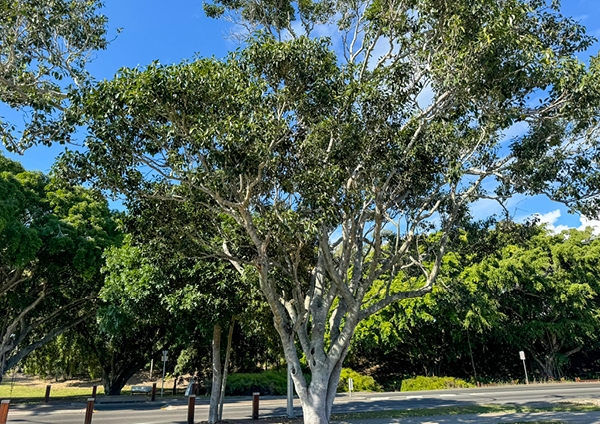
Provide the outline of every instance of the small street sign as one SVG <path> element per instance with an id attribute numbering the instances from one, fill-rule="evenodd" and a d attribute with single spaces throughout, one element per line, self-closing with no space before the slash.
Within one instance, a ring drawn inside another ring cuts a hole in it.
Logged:
<path id="1" fill-rule="evenodd" d="M 163 350 L 162 352 L 163 356 L 162 355 L 163 367 L 163 372 L 161 390 L 161 397 L 163 396 L 164 388 L 165 376 L 166 364 L 168 352 L 167 350 Z"/>
<path id="2" fill-rule="evenodd" d="M 519 351 L 519 354 L 520 358 L 523 362 L 524 370 L 525 374 L 526 384 L 529 384 L 528 378 L 526 365 L 525 360 L 525 355 L 524 351 Z"/>

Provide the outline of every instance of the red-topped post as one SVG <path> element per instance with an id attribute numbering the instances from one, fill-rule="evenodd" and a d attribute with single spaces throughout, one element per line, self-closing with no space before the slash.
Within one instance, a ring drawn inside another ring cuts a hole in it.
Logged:
<path id="1" fill-rule="evenodd" d="M 7 419 L 9 408 L 10 400 L 2 400 L 0 406 L 0 424 L 5 424 L 7 423 Z"/>

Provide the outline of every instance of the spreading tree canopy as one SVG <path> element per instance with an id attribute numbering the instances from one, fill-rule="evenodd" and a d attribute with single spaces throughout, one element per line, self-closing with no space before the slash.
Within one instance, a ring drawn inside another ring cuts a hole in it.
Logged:
<path id="1" fill-rule="evenodd" d="M 523 243 L 511 243 L 465 271 L 465 280 L 472 285 L 479 286 L 486 296 L 492 299 L 503 322 L 494 332 L 498 338 L 521 350 L 527 351 L 539 367 L 543 378 L 562 378 L 562 369 L 572 355 L 582 349 L 585 343 L 597 338 L 599 310 L 597 298 L 600 287 L 598 286 L 600 253 L 600 242 L 592 239 L 590 228 L 585 231 L 572 230 L 554 235 L 543 231 Z"/>
<path id="2" fill-rule="evenodd" d="M 52 187 L 49 178 L 41 173 L 25 171 L 19 163 L 0 157 L 0 377 L 36 348 L 41 347 L 63 332 L 93 315 L 95 299 L 104 281 L 100 273 L 103 252 L 106 247 L 119 243 L 121 236 L 117 229 L 117 215 L 110 211 L 106 200 L 98 193 L 79 186 Z"/>
<path id="3" fill-rule="evenodd" d="M 240 49 L 221 60 L 200 58 L 168 67 L 155 62 L 145 69 L 123 69 L 114 77 L 80 94 L 69 114 L 88 128 L 87 151 L 64 154 L 62 171 L 101 188 L 121 193 L 132 202 L 140 198 L 186 203 L 191 208 L 212 212 L 206 219 L 220 232 L 219 237 L 190 234 L 196 243 L 256 275 L 273 315 L 308 423 L 327 423 L 343 363 L 357 323 L 397 301 L 430 293 L 444 258 L 449 233 L 474 200 L 493 197 L 501 201 L 516 193 L 545 194 L 576 209 L 591 211 L 598 205 L 598 147 L 596 138 L 599 100 L 598 58 L 586 65 L 575 56 L 594 41 L 577 22 L 559 15 L 557 1 L 548 6 L 543 0 L 428 0 L 378 1 L 286 3 L 285 8 L 266 2 L 222 2 L 207 7 L 214 16 L 226 12 L 264 30 L 250 37 Z M 341 44 L 313 36 L 315 28 L 327 22 L 341 32 Z M 421 285 L 396 292 L 391 282 L 420 274 Z M 313 375 L 309 385 L 300 371 L 296 342 L 300 345 Z M 517 123 L 527 128 L 524 134 L 505 141 L 503 134 Z M 434 242 L 423 243 L 433 226 L 440 234 Z M 184 228 L 188 223 L 179 220 L 172 224 Z M 379 281 L 381 290 L 369 291 Z M 229 227 L 234 224 L 246 237 Z"/>

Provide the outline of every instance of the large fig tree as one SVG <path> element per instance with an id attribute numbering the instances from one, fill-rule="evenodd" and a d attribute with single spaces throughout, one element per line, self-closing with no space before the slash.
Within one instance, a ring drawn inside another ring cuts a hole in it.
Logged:
<path id="1" fill-rule="evenodd" d="M 241 271 L 256 273 L 262 291 L 271 308 L 307 423 L 328 423 L 345 355 L 357 324 L 394 302 L 430 293 L 439 272 L 449 233 L 473 201 L 493 197 L 501 201 L 516 193 L 544 193 L 575 208 L 595 207 L 598 188 L 596 130 L 598 111 L 598 60 L 586 67 L 575 55 L 592 43 L 582 27 L 539 0 L 378 0 L 359 2 L 298 2 L 287 6 L 238 2 L 207 6 L 213 16 L 227 10 L 264 30 L 246 41 L 243 47 L 223 60 L 205 58 L 166 67 L 155 62 L 143 70 L 127 69 L 83 94 L 72 112 L 88 128 L 87 151 L 66 153 L 61 170 L 134 201 L 146 197 L 212 212 L 218 237 L 193 231 L 182 233 L 214 255 L 232 261 Z M 305 354 L 312 376 L 310 384 L 302 376 L 297 347 Z M 502 133 L 517 124 L 526 129 L 524 135 L 505 141 Z M 314 39 L 313 34 L 334 27 L 341 37 Z M 433 242 L 421 243 L 434 226 L 439 235 Z M 185 230 L 187 222 L 172 222 Z M 407 285 L 391 284 L 405 278 Z M 369 292 L 376 282 L 382 289 Z M 411 287 L 398 292 L 392 287 Z"/>
<path id="2" fill-rule="evenodd" d="M 13 368 L 32 351 L 47 344 L 59 335 L 94 315 L 98 293 L 104 282 L 100 269 L 103 262 L 102 255 L 105 248 L 121 243 L 121 235 L 117 228 L 118 215 L 109 209 L 106 200 L 96 192 L 80 186 L 53 186 L 49 177 L 39 172 L 26 171 L 21 165 L 0 155 L 0 383 L 6 372 Z"/>

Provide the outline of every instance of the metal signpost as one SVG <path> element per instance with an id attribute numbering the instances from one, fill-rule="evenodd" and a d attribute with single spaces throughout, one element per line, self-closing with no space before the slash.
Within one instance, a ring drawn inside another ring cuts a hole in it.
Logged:
<path id="1" fill-rule="evenodd" d="M 526 384 L 529 384 L 528 379 L 528 378 L 525 361 L 525 355 L 524 351 L 519 351 L 519 354 L 520 358 L 523 362 L 524 369 L 525 373 L 526 380 Z"/>
<path id="2" fill-rule="evenodd" d="M 351 378 L 348 379 L 348 384 L 350 395 L 350 397 L 352 397 L 353 385 L 353 379 Z"/>
<path id="3" fill-rule="evenodd" d="M 163 365 L 163 374 L 162 379 L 161 394 L 161 398 L 163 395 L 165 378 L 166 362 L 168 358 L 167 355 L 168 355 L 168 351 L 167 350 L 163 350 L 162 352 L 163 356 L 162 355 Z"/>

